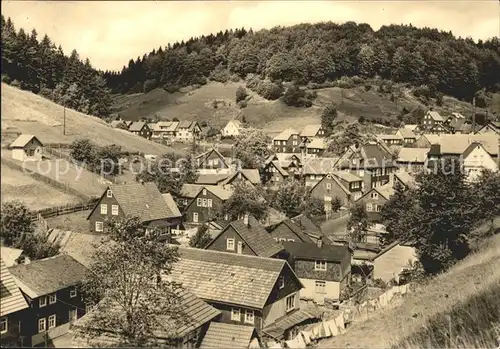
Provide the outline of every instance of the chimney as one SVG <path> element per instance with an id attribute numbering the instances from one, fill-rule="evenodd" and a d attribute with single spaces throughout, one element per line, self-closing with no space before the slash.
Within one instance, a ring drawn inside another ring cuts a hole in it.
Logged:
<path id="1" fill-rule="evenodd" d="M 323 240 L 322 236 L 320 236 L 317 241 L 317 244 L 318 248 L 322 248 L 323 244 Z"/>
<path id="2" fill-rule="evenodd" d="M 249 223 L 249 215 L 250 214 L 246 213 L 243 218 L 243 222 L 245 226 L 249 227 L 250 226 Z"/>

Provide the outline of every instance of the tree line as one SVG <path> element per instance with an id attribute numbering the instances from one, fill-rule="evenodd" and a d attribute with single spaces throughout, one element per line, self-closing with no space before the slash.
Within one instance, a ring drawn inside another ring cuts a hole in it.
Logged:
<path id="1" fill-rule="evenodd" d="M 23 28 L 17 30 L 9 17 L 6 21 L 2 14 L 1 21 L 2 49 L 2 81 L 11 85 L 43 96 L 57 103 L 84 113 L 102 117 L 107 117 L 110 113 L 111 99 L 109 90 L 103 73 L 93 68 L 88 58 L 83 61 L 76 50 L 72 51 L 69 57 L 64 54 L 62 47 L 57 46 L 46 34 L 40 41 L 36 29 L 27 34 Z"/>
<path id="2" fill-rule="evenodd" d="M 429 28 L 416 28 L 410 25 L 395 25 L 383 26 L 376 32 L 368 24 L 349 22 L 342 24 L 327 22 L 315 24 L 303 24 L 287 27 L 278 27 L 256 31 L 241 29 L 227 31 L 194 38 L 154 50 L 128 63 L 120 72 L 105 72 L 109 88 L 118 93 L 136 93 L 162 87 L 172 92 L 183 86 L 206 83 L 207 79 L 218 81 L 238 80 L 252 73 L 272 82 L 293 81 L 302 86 L 319 87 L 326 82 L 354 76 L 369 78 L 378 77 L 416 86 L 423 86 L 433 95 L 445 94 L 470 101 L 478 90 L 498 91 L 500 87 L 500 46 L 498 37 L 476 43 L 470 38 L 456 38 L 451 33 Z"/>

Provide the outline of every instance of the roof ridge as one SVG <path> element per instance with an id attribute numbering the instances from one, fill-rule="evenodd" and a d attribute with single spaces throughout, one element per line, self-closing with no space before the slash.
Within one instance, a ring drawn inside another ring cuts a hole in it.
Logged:
<path id="1" fill-rule="evenodd" d="M 262 259 L 263 258 L 267 260 L 271 260 L 275 263 L 277 264 L 278 263 L 283 264 L 287 261 L 280 259 L 267 257 L 255 256 L 240 254 L 232 253 L 230 252 L 218 251 L 202 249 L 191 247 L 174 245 L 168 244 L 174 247 L 178 247 L 179 251 L 184 250 L 198 251 L 202 251 L 205 253 L 220 254 L 231 255 L 235 257 L 236 258 L 258 259 Z M 249 267 L 248 268 L 255 269 L 257 268 Z M 223 264 L 225 263 L 221 262 L 219 262 Z M 179 258 L 183 258 L 182 256 Z"/>

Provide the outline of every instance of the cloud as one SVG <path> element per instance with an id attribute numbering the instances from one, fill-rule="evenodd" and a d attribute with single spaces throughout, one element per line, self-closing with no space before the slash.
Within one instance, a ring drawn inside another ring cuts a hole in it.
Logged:
<path id="1" fill-rule="evenodd" d="M 500 20 L 498 14 L 498 2 L 492 1 L 461 2 L 407 1 L 362 1 L 354 2 L 332 1 L 190 1 L 179 2 L 163 1 L 93 1 L 83 2 L 63 1 L 2 1 L 2 13 L 12 18 L 17 28 L 22 27 L 29 31 L 35 27 L 41 37 L 46 33 L 68 53 L 75 48 L 83 59 L 88 57 L 94 66 L 101 69 L 119 69 L 131 59 L 149 52 L 153 49 L 178 41 L 231 28 L 251 27 L 255 30 L 281 25 L 290 25 L 307 22 L 333 21 L 338 22 L 354 21 L 368 23 L 376 30 L 382 25 L 411 23 L 418 27 L 429 26 L 452 32 L 457 36 L 487 39 L 500 34 Z"/>

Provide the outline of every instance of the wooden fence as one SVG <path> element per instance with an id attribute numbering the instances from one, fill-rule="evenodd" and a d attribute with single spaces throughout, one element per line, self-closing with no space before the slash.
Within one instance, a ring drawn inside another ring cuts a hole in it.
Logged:
<path id="1" fill-rule="evenodd" d="M 87 201 L 76 204 L 65 205 L 51 208 L 43 209 L 32 212 L 31 217 L 31 221 L 37 221 L 49 218 L 72 213 L 79 212 L 91 209 L 95 206 L 99 199 L 98 198 L 94 198 Z"/>

